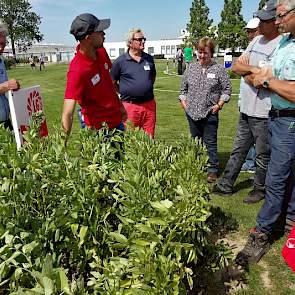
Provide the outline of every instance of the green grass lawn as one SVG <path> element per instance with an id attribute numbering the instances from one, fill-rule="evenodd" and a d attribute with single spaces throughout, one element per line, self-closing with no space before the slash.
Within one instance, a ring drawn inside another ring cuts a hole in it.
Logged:
<path id="1" fill-rule="evenodd" d="M 178 101 L 178 93 L 180 82 L 180 77 L 176 75 L 167 75 L 163 73 L 166 68 L 166 61 L 159 61 L 157 64 L 157 78 L 155 86 L 155 94 L 157 102 L 157 116 L 156 139 L 172 144 L 183 134 L 187 135 L 189 133 L 187 123 L 183 112 Z M 235 292 L 235 294 L 295 294 L 295 277 L 283 261 L 280 253 L 284 240 L 286 239 L 282 238 L 274 244 L 271 250 L 262 260 L 257 266 L 251 266 L 246 275 L 247 283 L 244 288 Z M 20 66 L 14 69 L 8 71 L 9 77 L 18 79 L 23 87 L 36 85 L 40 85 L 43 97 L 45 101 L 45 109 L 49 131 L 55 126 L 60 127 L 61 113 L 66 80 L 66 73 L 68 65 L 58 64 L 60 65 L 46 65 L 46 71 L 32 71 L 29 65 L 25 66 Z M 244 243 L 248 233 L 249 228 L 255 225 L 255 218 L 261 204 L 251 205 L 245 205 L 242 201 L 251 188 L 251 183 L 248 174 L 242 174 L 238 179 L 235 188 L 239 191 L 230 197 L 226 197 L 212 196 L 212 202 L 237 219 L 239 226 L 239 231 L 230 235 L 230 239 L 235 241 L 239 244 Z M 225 165 L 231 151 L 234 136 L 235 136 L 238 117 L 237 96 L 233 95 L 231 100 L 223 109 L 220 114 L 220 120 L 218 138 L 218 149 L 221 168 Z M 237 94 L 239 90 L 239 80 L 233 80 L 233 94 Z M 79 128 L 77 117 L 74 126 L 74 135 Z M 174 68 L 169 64 L 170 70 Z"/>

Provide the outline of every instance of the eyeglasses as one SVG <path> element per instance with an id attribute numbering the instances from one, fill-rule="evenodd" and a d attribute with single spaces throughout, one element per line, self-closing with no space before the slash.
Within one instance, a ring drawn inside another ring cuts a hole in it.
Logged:
<path id="1" fill-rule="evenodd" d="M 291 12 L 295 10 L 295 8 L 292 9 L 284 13 L 276 15 L 276 20 L 280 20 L 284 18 L 286 16 Z"/>
<path id="2" fill-rule="evenodd" d="M 142 38 L 133 38 L 134 41 L 143 42 L 144 41 L 145 43 L 146 39 L 145 37 L 140 37 Z"/>

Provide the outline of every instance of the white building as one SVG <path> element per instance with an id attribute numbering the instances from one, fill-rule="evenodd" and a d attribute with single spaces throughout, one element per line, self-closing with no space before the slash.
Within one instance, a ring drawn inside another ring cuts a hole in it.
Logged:
<path id="1" fill-rule="evenodd" d="M 165 59 L 166 58 L 171 58 L 175 57 L 177 50 L 183 43 L 182 39 L 181 38 L 178 38 L 174 39 L 167 39 L 151 41 L 147 40 L 145 44 L 145 51 L 153 56 L 156 55 L 163 55 Z M 111 59 L 115 59 L 126 52 L 127 50 L 126 42 L 105 42 L 104 45 Z"/>
<path id="2" fill-rule="evenodd" d="M 75 53 L 75 46 L 69 46 L 61 44 L 52 44 L 38 43 L 40 44 L 35 44 L 28 48 L 26 52 L 22 51 L 16 51 L 16 58 L 23 58 L 27 59 L 31 56 L 39 58 L 42 56 L 45 58 L 45 62 L 70 62 L 73 57 Z M 13 57 L 12 56 L 12 50 L 10 46 L 9 46 L 5 48 L 5 50 L 4 55 Z"/>
<path id="3" fill-rule="evenodd" d="M 46 62 L 70 62 L 75 54 L 75 46 L 69 46 L 61 44 L 50 44 L 40 43 L 32 45 L 26 52 L 16 52 L 16 58 L 23 58 L 27 59 L 32 56 L 39 58 L 44 55 Z M 186 30 L 181 30 L 180 36 L 174 39 L 164 39 L 151 41 L 147 40 L 145 44 L 145 51 L 153 56 L 156 55 L 162 55 L 166 58 L 171 58 L 175 57 L 178 48 L 183 44 L 183 40 L 187 35 Z M 110 58 L 113 60 L 126 52 L 127 50 L 126 42 L 105 42 L 104 45 Z M 11 47 L 7 46 L 5 50 L 5 56 L 12 56 L 12 52 Z"/>

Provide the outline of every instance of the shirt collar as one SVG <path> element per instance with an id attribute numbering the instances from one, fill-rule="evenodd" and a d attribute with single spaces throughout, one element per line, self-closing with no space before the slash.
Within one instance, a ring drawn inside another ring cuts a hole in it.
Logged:
<path id="1" fill-rule="evenodd" d="M 129 49 L 126 53 L 126 60 L 132 60 L 134 59 L 130 56 L 129 51 Z M 143 51 L 141 57 L 140 62 L 144 60 L 144 56 L 145 54 Z"/>

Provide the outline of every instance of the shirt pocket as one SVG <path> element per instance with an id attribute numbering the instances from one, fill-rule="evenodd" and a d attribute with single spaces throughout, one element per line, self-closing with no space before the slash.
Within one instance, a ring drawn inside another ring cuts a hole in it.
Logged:
<path id="1" fill-rule="evenodd" d="M 292 56 L 291 58 L 287 59 L 283 66 L 282 71 L 283 79 L 288 80 L 295 80 L 295 57 Z"/>

